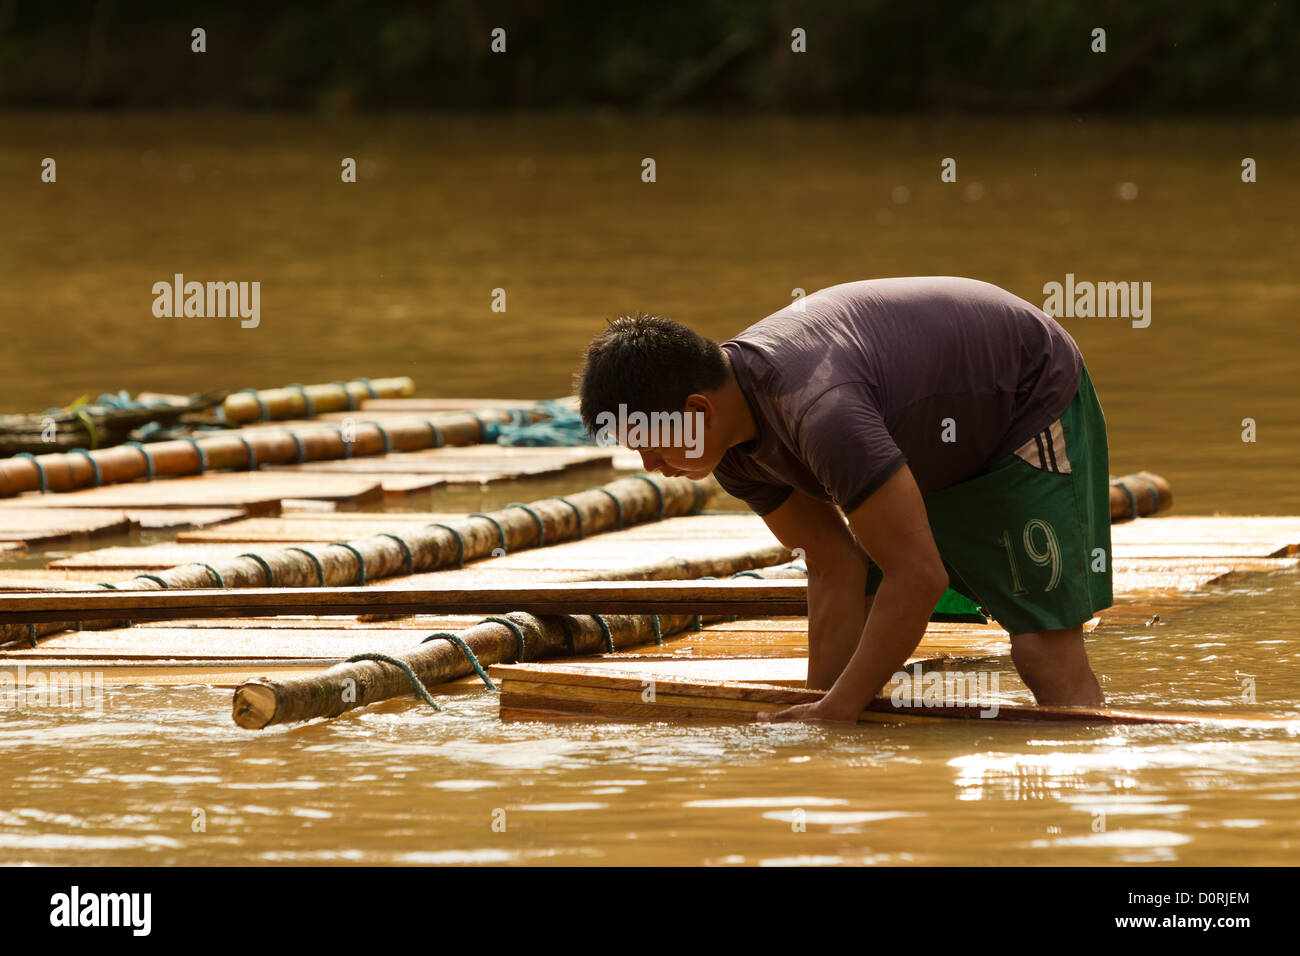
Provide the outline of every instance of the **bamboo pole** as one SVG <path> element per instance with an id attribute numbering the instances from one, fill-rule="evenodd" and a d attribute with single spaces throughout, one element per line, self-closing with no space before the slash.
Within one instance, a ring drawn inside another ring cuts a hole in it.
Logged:
<path id="1" fill-rule="evenodd" d="M 1163 477 L 1146 471 L 1110 480 L 1110 508 L 1112 523 L 1125 521 L 1166 511 L 1172 507 L 1172 494 L 1169 484 Z"/>
<path id="2" fill-rule="evenodd" d="M 361 401 L 371 398 L 389 398 L 408 397 L 414 395 L 414 382 L 408 377 L 369 379 L 362 378 L 341 382 L 260 390 L 247 390 L 230 394 L 222 402 L 221 413 L 225 422 L 233 424 L 252 421 L 312 417 L 317 413 L 359 409 Z"/>
<path id="3" fill-rule="evenodd" d="M 297 429 L 275 428 L 223 431 L 190 440 L 180 439 L 82 452 L 58 453 L 0 461 L 0 497 L 12 497 L 30 491 L 61 492 L 144 479 L 196 475 L 215 470 L 251 470 L 266 464 L 287 464 L 378 455 L 482 442 L 484 425 L 514 421 L 511 411 L 486 408 L 477 412 L 440 413 L 383 423 L 360 421 L 335 426 L 319 423 Z M 544 412 L 526 412 L 531 421 L 544 418 Z"/>
<path id="4" fill-rule="evenodd" d="M 354 661 L 335 665 L 318 674 L 279 681 L 263 678 L 246 681 L 235 690 L 232 717 L 244 729 L 261 729 L 273 725 L 337 716 L 349 710 L 412 693 L 412 684 L 404 669 L 383 661 Z M 654 642 L 656 631 L 654 615 L 550 616 L 541 617 L 515 611 L 504 616 L 524 635 L 522 655 L 519 636 L 510 626 L 488 620 L 458 634 L 484 668 L 493 664 L 600 653 Z M 408 665 L 426 687 L 474 674 L 473 663 L 455 643 L 437 639 L 394 657 Z M 681 614 L 657 617 L 659 637 L 668 637 L 698 625 L 727 618 Z M 803 576 L 801 569 L 791 565 L 778 568 L 750 570 L 743 572 L 771 579 Z"/>
<path id="5" fill-rule="evenodd" d="M 467 517 L 415 529 L 395 528 L 393 535 L 378 534 L 340 544 L 270 548 L 217 562 L 185 564 L 156 574 L 140 575 L 112 586 L 116 590 L 291 587 L 302 588 L 356 586 L 376 579 L 443 569 L 488 556 L 501 547 L 507 552 L 561 542 L 652 520 L 695 513 L 709 502 L 719 486 L 711 479 L 699 483 L 687 478 L 651 478 L 643 476 L 619 479 L 605 485 L 559 498 L 540 499 L 525 506 L 510 506 L 482 517 Z M 0 645 L 34 645 L 39 637 L 70 629 L 76 622 L 0 625 Z M 118 621 L 103 626 L 124 626 L 130 622 Z"/>

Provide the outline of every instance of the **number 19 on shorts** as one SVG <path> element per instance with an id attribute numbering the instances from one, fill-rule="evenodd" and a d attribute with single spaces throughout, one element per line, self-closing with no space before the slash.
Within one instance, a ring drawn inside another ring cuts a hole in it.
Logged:
<path id="1" fill-rule="evenodd" d="M 1057 536 L 1050 523 L 1038 518 L 1034 518 L 1025 523 L 1020 535 L 1020 542 L 1015 542 L 1011 531 L 1004 531 L 998 540 L 1005 550 L 1015 595 L 1023 595 L 1029 593 L 1023 582 L 1018 564 L 1015 545 L 1019 543 L 1028 559 L 1035 565 L 1051 568 L 1050 578 L 1043 591 L 1050 592 L 1057 587 L 1061 579 L 1062 567 L 1061 551 Z"/>

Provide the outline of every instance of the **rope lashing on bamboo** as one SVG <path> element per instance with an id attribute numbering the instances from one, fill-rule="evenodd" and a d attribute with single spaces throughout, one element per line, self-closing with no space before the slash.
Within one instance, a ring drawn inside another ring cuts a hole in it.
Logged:
<path id="1" fill-rule="evenodd" d="M 524 632 L 517 623 L 505 617 L 497 617 L 496 616 L 483 618 L 484 623 L 494 623 L 502 625 L 513 631 L 518 641 L 517 661 L 525 663 L 528 659 L 526 655 L 526 641 Z"/>
<path id="2" fill-rule="evenodd" d="M 70 450 L 69 454 L 74 454 L 83 456 L 92 466 L 94 478 L 93 487 L 97 488 L 102 486 L 102 473 L 99 464 L 87 449 L 78 448 Z"/>
<path id="3" fill-rule="evenodd" d="M 322 587 L 326 586 L 326 576 L 324 568 L 318 556 L 312 552 L 300 546 L 292 546 L 285 549 L 288 551 L 301 553 L 308 557 L 314 565 L 317 572 L 318 580 L 318 586 Z"/>
<path id="4" fill-rule="evenodd" d="M 197 453 L 199 458 L 199 465 L 197 474 L 202 475 L 207 471 L 208 463 L 208 457 L 206 452 L 192 436 L 182 439 L 193 446 Z"/>
<path id="5" fill-rule="evenodd" d="M 507 538 L 506 533 L 501 523 L 491 516 L 483 513 L 473 513 L 468 517 L 484 519 L 492 523 L 498 534 L 500 543 L 499 547 L 503 554 L 507 553 Z"/>
<path id="6" fill-rule="evenodd" d="M 361 552 L 354 546 L 348 542 L 337 541 L 331 542 L 331 546 L 335 546 L 343 548 L 349 551 L 357 560 L 359 569 L 358 578 L 355 583 L 355 586 L 365 586 L 367 577 L 365 559 Z"/>
<path id="7" fill-rule="evenodd" d="M 152 457 L 149 453 L 144 444 L 139 441 L 129 441 L 124 443 L 124 447 L 133 447 L 137 449 L 143 457 L 146 467 L 146 481 L 152 481 L 154 478 L 155 469 Z"/>
<path id="8" fill-rule="evenodd" d="M 569 507 L 573 512 L 575 516 L 577 524 L 577 537 L 580 541 L 584 536 L 583 522 L 581 509 L 564 497 L 560 496 L 555 496 L 548 499 L 561 502 Z"/>
<path id="9" fill-rule="evenodd" d="M 37 471 L 39 482 L 39 490 L 41 494 L 46 494 L 48 489 L 48 484 L 46 474 L 44 468 L 38 459 L 31 452 L 21 452 L 13 457 L 18 458 L 29 459 Z"/>
<path id="10" fill-rule="evenodd" d="M 444 447 L 444 442 L 442 433 L 438 426 L 430 419 L 423 419 L 430 430 L 434 443 L 433 447 L 436 449 Z"/>
<path id="11" fill-rule="evenodd" d="M 403 550 L 406 560 L 406 574 L 410 575 L 414 574 L 414 557 L 411 549 L 408 543 L 400 536 L 394 533 L 382 532 L 378 536 L 388 538 L 395 541 Z M 322 582 L 324 576 L 322 571 Z"/>
<path id="12" fill-rule="evenodd" d="M 464 560 L 466 551 L 464 539 L 460 532 L 449 525 L 442 523 L 430 523 L 425 527 L 435 527 L 443 529 L 447 531 L 454 536 L 457 544 L 457 555 L 455 567 L 461 569 L 464 565 Z"/>
<path id="13" fill-rule="evenodd" d="M 537 547 L 545 547 L 545 523 L 538 513 L 533 508 L 526 504 L 515 502 L 507 505 L 505 509 L 522 509 L 532 517 L 537 527 L 538 535 Z"/>
<path id="14" fill-rule="evenodd" d="M 1128 499 L 1130 506 L 1130 519 L 1136 519 L 1142 516 L 1137 498 L 1133 492 L 1128 486 L 1127 482 L 1132 481 L 1142 484 L 1150 491 L 1152 502 L 1152 515 L 1158 511 L 1160 502 L 1160 495 L 1158 487 L 1153 483 L 1139 475 L 1132 475 L 1111 482 L 1112 487 L 1118 487 Z"/>
<path id="15" fill-rule="evenodd" d="M 337 432 L 343 448 L 343 459 L 350 460 L 352 456 L 353 448 L 352 450 L 353 441 L 347 437 L 344 430 L 344 426 L 340 425 L 335 427 L 335 431 Z"/>
<path id="16" fill-rule="evenodd" d="M 634 475 L 629 477 L 641 480 L 649 484 L 655 490 L 659 506 L 657 520 L 662 520 L 664 516 L 665 500 L 663 490 L 658 483 L 646 475 Z"/>
<path id="17" fill-rule="evenodd" d="M 264 557 L 255 553 L 249 552 L 238 555 L 238 557 L 252 559 L 261 567 L 265 574 L 267 579 L 267 587 L 274 587 L 274 574 L 270 565 Z"/>
<path id="18" fill-rule="evenodd" d="M 271 420 L 268 408 L 264 400 L 258 390 L 250 387 L 245 389 L 240 390 L 239 394 L 248 394 L 252 396 L 258 407 L 259 411 L 259 420 L 264 422 Z"/>
<path id="19" fill-rule="evenodd" d="M 416 695 L 437 712 L 443 712 L 443 708 L 436 702 L 411 666 L 406 662 L 388 655 L 377 653 L 362 653 L 347 659 L 347 663 L 370 661 L 388 664 L 399 668 L 405 673 L 414 688 Z"/>
<path id="20" fill-rule="evenodd" d="M 304 417 L 309 418 L 316 418 L 315 407 L 313 401 L 303 385 L 297 383 L 293 383 L 285 386 L 286 389 L 296 391 L 302 399 L 304 404 Z"/>
<path id="21" fill-rule="evenodd" d="M 458 635 L 452 632 L 435 632 L 422 639 L 421 643 L 427 643 L 436 639 L 448 640 L 457 646 L 463 653 L 477 674 L 483 681 L 488 688 L 494 691 L 500 690 L 492 681 L 469 645 Z"/>
<path id="22" fill-rule="evenodd" d="M 178 565 L 156 573 L 173 589 L 349 586 L 357 580 L 361 568 L 354 552 L 322 545 L 305 548 L 296 545 L 257 547 L 238 555 Z M 621 478 L 601 487 L 569 493 L 567 505 L 541 498 L 524 508 L 495 510 L 488 515 L 501 525 L 512 553 L 533 547 L 539 517 L 545 524 L 544 542 L 548 545 L 576 539 L 575 524 L 566 513 L 576 507 L 582 512 L 582 533 L 587 537 L 614 530 L 615 518 L 621 512 L 625 526 L 653 519 L 657 511 L 656 497 L 642 482 Z M 363 555 L 366 583 L 393 576 L 431 572 L 489 558 L 501 539 L 491 522 L 462 517 L 432 526 L 420 525 L 346 541 Z M 703 489 L 687 478 L 674 478 L 663 481 L 669 504 L 665 516 L 689 514 L 700 498 L 715 493 L 712 481 Z M 0 625 L 0 645 L 26 646 L 29 636 L 26 624 Z M 37 623 L 38 638 L 73 629 L 75 621 Z M 126 579 L 121 585 L 126 590 L 158 587 L 157 583 Z M 606 500 L 619 501 L 622 509 L 611 512 Z"/>
<path id="23" fill-rule="evenodd" d="M 148 573 L 142 573 L 134 576 L 134 579 L 144 579 L 152 581 L 158 584 L 163 589 L 169 589 L 170 585 L 163 579 L 157 575 Z"/>
<path id="24" fill-rule="evenodd" d="M 601 628 L 605 639 L 608 653 L 613 653 L 617 651 L 610 626 L 603 615 L 592 615 Z"/>
<path id="25" fill-rule="evenodd" d="M 258 469 L 256 453 L 249 439 L 241 434 L 236 436 L 242 443 L 246 450 L 248 461 L 248 471 L 254 471 Z"/>
<path id="26" fill-rule="evenodd" d="M 334 380 L 331 384 L 337 385 L 344 390 L 348 403 L 347 411 L 352 411 L 357 410 L 358 406 L 355 397 L 347 387 L 347 383 L 342 380 Z"/>
<path id="27" fill-rule="evenodd" d="M 378 431 L 384 443 L 383 454 L 387 455 L 392 453 L 392 440 L 388 430 L 380 423 L 374 420 L 370 420 L 364 423 L 369 424 Z"/>
<path id="28" fill-rule="evenodd" d="M 616 530 L 624 530 L 624 523 L 622 505 L 617 497 L 607 490 L 603 489 L 598 489 L 606 495 L 614 504 L 616 513 Z"/>
<path id="29" fill-rule="evenodd" d="M 289 429 L 281 429 L 283 433 L 288 434 L 295 444 L 296 450 L 296 463 L 301 464 L 306 462 L 305 446 L 300 437 L 293 431 Z"/>

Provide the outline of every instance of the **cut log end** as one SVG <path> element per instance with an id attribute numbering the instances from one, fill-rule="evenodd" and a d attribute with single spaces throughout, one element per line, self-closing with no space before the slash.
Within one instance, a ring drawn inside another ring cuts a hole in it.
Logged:
<path id="1" fill-rule="evenodd" d="M 258 681 L 248 681 L 238 687 L 235 692 L 233 702 L 233 719 L 238 726 L 252 730 L 263 729 L 274 721 L 277 708 L 277 696 L 273 687 Z"/>

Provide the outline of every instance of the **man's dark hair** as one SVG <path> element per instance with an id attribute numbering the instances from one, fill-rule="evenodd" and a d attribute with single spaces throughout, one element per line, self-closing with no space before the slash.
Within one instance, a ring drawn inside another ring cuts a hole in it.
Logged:
<path id="1" fill-rule="evenodd" d="M 621 403 L 629 410 L 647 413 L 681 411 L 689 394 L 721 388 L 728 379 L 728 369 L 719 345 L 683 325 L 662 317 L 639 313 L 615 319 L 587 348 L 583 367 L 575 377 L 583 422 L 589 431 L 595 433 L 597 416 L 602 412 L 615 412 Z"/>

